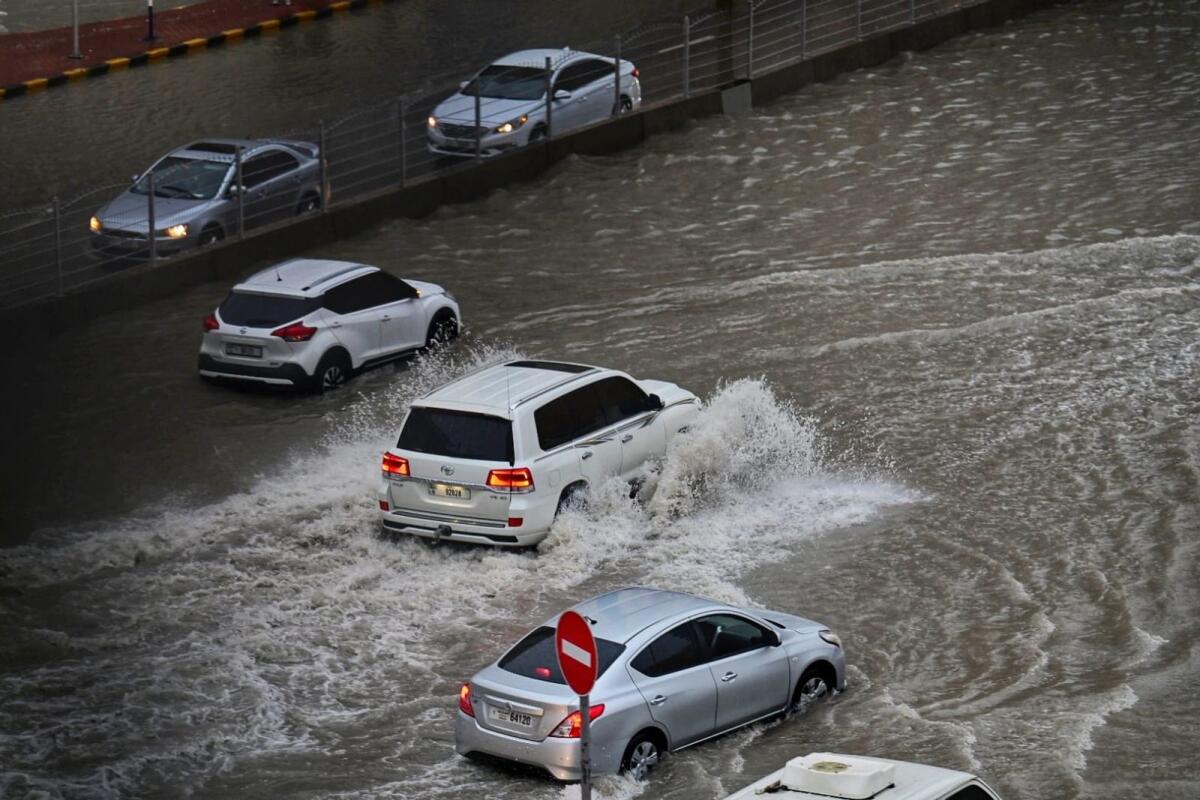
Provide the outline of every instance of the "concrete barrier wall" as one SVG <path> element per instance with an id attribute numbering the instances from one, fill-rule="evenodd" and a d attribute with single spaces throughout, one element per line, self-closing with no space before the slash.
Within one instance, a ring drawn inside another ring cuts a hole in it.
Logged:
<path id="1" fill-rule="evenodd" d="M 369 229 L 395 217 L 425 217 L 443 204 L 469 202 L 505 185 L 534 179 L 554 164 L 574 154 L 604 155 L 635 146 L 650 136 L 681 127 L 691 120 L 722 113 L 722 88 L 672 101 L 504 156 L 474 164 L 394 190 L 389 190 L 270 228 L 240 241 L 232 239 L 206 250 L 160 263 L 129 268 L 106 279 L 60 297 L 4 311 L 0 319 L 0 331 L 17 337 L 54 335 L 96 317 L 153 300 L 211 280 L 229 283 L 251 271 Z M 900 52 L 928 49 L 968 31 L 992 27 L 1064 0 L 991 0 L 901 30 L 883 34 L 764 75 L 756 75 L 750 83 L 752 105 L 763 105 L 813 82 L 826 81 L 847 72 L 884 63 Z"/>

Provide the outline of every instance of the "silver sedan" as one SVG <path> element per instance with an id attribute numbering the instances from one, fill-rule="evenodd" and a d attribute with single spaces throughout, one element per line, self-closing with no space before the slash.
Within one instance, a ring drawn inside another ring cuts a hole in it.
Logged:
<path id="1" fill-rule="evenodd" d="M 627 771 L 639 780 L 668 753 L 762 719 L 800 709 L 845 686 L 845 657 L 839 638 L 821 624 L 791 614 L 730 606 L 688 594 L 645 588 L 627 588 L 589 599 L 573 608 L 590 622 L 597 643 L 599 675 L 590 699 L 592 771 L 596 773 Z M 559 780 L 579 780 L 579 702 L 560 674 L 554 646 L 555 616 L 530 633 L 503 656 L 461 686 L 455 731 L 458 754 L 485 755 L 542 767 Z"/>

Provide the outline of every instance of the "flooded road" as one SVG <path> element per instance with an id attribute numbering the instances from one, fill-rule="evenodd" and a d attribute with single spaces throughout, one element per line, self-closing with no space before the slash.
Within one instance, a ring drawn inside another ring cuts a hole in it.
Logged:
<path id="1" fill-rule="evenodd" d="M 1074 4 L 798 93 L 740 119 L 708 119 L 611 158 L 574 158 L 543 179 L 416 221 L 398 221 L 313 254 L 368 261 L 454 288 L 470 330 L 449 352 L 361 376 L 341 392 L 316 399 L 202 386 L 192 374 L 201 318 L 227 289 L 213 284 L 5 356 L 4 374 L 21 376 L 5 417 L 4 550 L 0 552 L 0 797 L 565 798 L 579 790 L 455 757 L 451 723 L 457 684 L 566 603 L 620 585 L 651 584 L 792 611 L 827 622 L 846 642 L 851 690 L 800 718 L 755 727 L 677 754 L 644 786 L 606 778 L 601 798 L 716 799 L 806 751 L 881 754 L 979 771 L 1008 799 L 1199 796 L 1200 431 L 1200 58 L 1195 47 L 1196 1 Z M 467 368 L 517 353 L 601 363 L 680 383 L 707 398 L 701 422 L 670 452 L 651 494 L 639 503 L 606 486 L 587 511 L 565 515 L 537 553 L 514 554 L 378 538 L 373 503 L 379 461 L 411 398 Z"/>

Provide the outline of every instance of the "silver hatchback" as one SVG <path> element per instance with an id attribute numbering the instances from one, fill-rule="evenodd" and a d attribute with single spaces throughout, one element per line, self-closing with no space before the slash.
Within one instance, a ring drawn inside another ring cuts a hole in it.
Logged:
<path id="1" fill-rule="evenodd" d="M 691 595 L 649 588 L 626 588 L 596 597 L 573 608 L 591 623 L 598 650 L 598 677 L 590 698 L 592 772 L 598 773 L 627 771 L 639 780 L 667 754 L 761 719 L 796 710 L 845 687 L 845 657 L 839 638 L 819 623 L 790 614 L 731 606 Z M 504 655 L 461 686 L 455 732 L 457 752 L 464 755 L 480 754 L 543 767 L 559 780 L 580 779 L 578 739 L 581 725 L 577 699 L 559 672 L 554 646 L 555 616 L 531 632 Z"/>

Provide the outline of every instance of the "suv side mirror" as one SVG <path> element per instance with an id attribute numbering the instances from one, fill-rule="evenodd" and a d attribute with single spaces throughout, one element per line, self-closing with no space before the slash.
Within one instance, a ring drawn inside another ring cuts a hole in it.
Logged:
<path id="1" fill-rule="evenodd" d="M 136 184 L 139 180 L 141 177 L 141 175 L 136 173 L 132 175 L 130 179 L 131 183 Z"/>
<path id="2" fill-rule="evenodd" d="M 664 408 L 664 404 L 660 397 L 656 394 L 649 394 L 646 399 L 646 406 L 647 410 L 660 410 Z"/>
<path id="3" fill-rule="evenodd" d="M 466 89 L 470 82 L 471 81 L 466 80 L 459 82 L 459 90 L 460 92 Z"/>
<path id="4" fill-rule="evenodd" d="M 554 101 L 569 101 L 573 96 L 570 91 L 563 89 L 555 89 L 553 96 Z"/>

